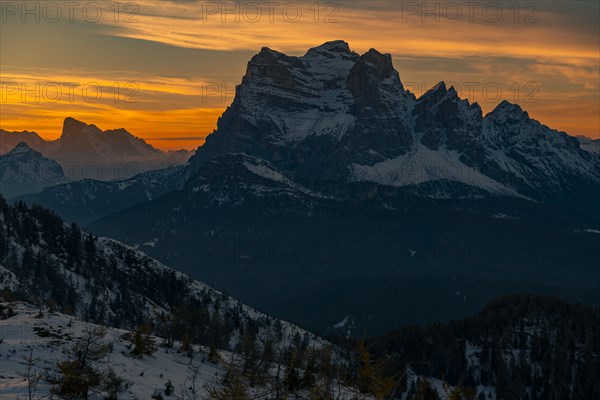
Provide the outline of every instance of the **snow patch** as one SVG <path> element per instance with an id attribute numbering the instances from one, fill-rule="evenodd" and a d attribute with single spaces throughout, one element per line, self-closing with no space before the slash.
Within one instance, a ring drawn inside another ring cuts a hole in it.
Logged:
<path id="1" fill-rule="evenodd" d="M 498 182 L 461 162 L 457 151 L 441 148 L 437 150 L 432 150 L 422 145 L 417 145 L 412 151 L 393 159 L 386 160 L 371 166 L 354 164 L 351 167 L 351 180 L 358 182 L 374 182 L 379 184 L 398 187 L 421 184 L 427 182 L 443 180 L 457 181 L 472 186 L 480 188 L 490 193 L 521 197 L 518 193 Z"/>

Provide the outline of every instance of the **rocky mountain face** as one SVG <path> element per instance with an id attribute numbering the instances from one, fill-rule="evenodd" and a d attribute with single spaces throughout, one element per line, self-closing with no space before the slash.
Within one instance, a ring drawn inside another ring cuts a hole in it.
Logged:
<path id="1" fill-rule="evenodd" d="M 72 118 L 66 118 L 64 122 L 61 137 L 54 141 L 45 141 L 33 132 L 12 132 L 0 131 L 0 142 L 2 142 L 2 151 L 8 150 L 21 141 L 25 142 L 31 147 L 45 156 L 58 162 L 63 168 L 70 180 L 91 179 L 105 181 L 119 179 L 125 179 L 145 171 L 159 169 L 174 165 L 185 164 L 192 153 L 185 151 L 175 151 L 164 152 L 153 147 L 140 138 L 134 136 L 124 129 L 119 129 L 103 131 L 94 125 L 90 125 Z"/>
<path id="2" fill-rule="evenodd" d="M 44 157 L 42 154 L 32 149 L 25 143 L 21 142 L 6 154 L 0 156 L 0 193 L 5 196 L 10 197 L 14 197 L 25 193 L 38 192 L 45 187 L 56 185 L 67 182 L 68 180 L 59 164 L 54 161 Z"/>
<path id="3" fill-rule="evenodd" d="M 243 153 L 267 160 L 288 175 L 300 179 L 371 182 L 383 185 L 406 186 L 446 180 L 460 182 L 492 193 L 523 197 L 538 201 L 594 204 L 600 197 L 600 157 L 577 139 L 549 128 L 532 119 L 517 105 L 504 101 L 484 117 L 479 106 L 460 98 L 455 90 L 441 82 L 417 99 L 404 88 L 388 54 L 382 54 L 373 49 L 362 55 L 352 52 L 345 42 L 335 41 L 313 48 L 302 57 L 293 57 L 265 48 L 248 63 L 248 68 L 232 104 L 219 121 L 218 126 L 190 162 L 195 168 L 214 157 L 231 153 Z"/>
<path id="4" fill-rule="evenodd" d="M 597 154 L 583 149 L 577 139 L 564 133 L 553 130 L 533 119 L 517 105 L 503 102 L 484 118 L 482 141 L 485 147 L 486 156 L 479 168 L 493 178 L 517 190 L 526 196 L 540 201 L 569 203 L 591 206 L 600 198 L 600 159 Z M 580 204 L 577 199 L 583 200 Z"/>
<path id="5" fill-rule="evenodd" d="M 484 117 L 480 107 L 460 98 L 455 90 L 441 82 L 417 99 L 404 88 L 388 54 L 382 54 L 373 49 L 362 55 L 354 53 L 344 41 L 333 41 L 309 50 L 303 57 L 291 57 L 264 47 L 250 62 L 232 104 L 219 120 L 218 127 L 190 160 L 182 176 L 174 178 L 177 184 L 165 184 L 165 190 L 158 193 L 151 184 L 148 191 L 152 197 L 182 187 L 182 182 L 194 175 L 202 165 L 215 157 L 235 153 L 242 153 L 268 162 L 288 178 L 321 192 L 354 201 L 374 195 L 387 197 L 383 204 L 396 203 L 408 192 L 422 197 L 463 199 L 491 196 L 507 196 L 561 205 L 580 210 L 586 208 L 600 218 L 600 210 L 595 206 L 600 200 L 600 153 L 594 150 L 596 141 L 575 138 L 549 128 L 532 119 L 518 106 L 504 101 Z M 101 133 L 98 128 L 68 118 L 64 134 L 65 147 L 79 148 L 82 140 L 93 144 L 100 139 L 112 143 L 82 147 L 109 153 L 123 150 L 132 159 L 150 157 L 157 151 L 122 130 Z M 129 202 L 124 200 L 109 203 L 105 210 L 97 211 L 94 198 L 85 198 L 89 211 L 79 215 L 61 212 L 64 217 L 86 223 L 108 213 L 145 200 L 142 195 Z M 38 201 L 52 208 L 66 206 L 69 200 L 30 196 L 27 201 Z M 391 199 L 391 193 L 404 193 L 400 199 Z M 78 199 L 65 209 L 77 209 Z M 93 187 L 80 192 L 98 192 Z M 94 154 L 87 154 L 86 159 L 94 159 Z M 127 166 L 142 165 L 134 162 Z"/>
<path id="6" fill-rule="evenodd" d="M 336 41 L 311 49 L 303 57 L 293 57 L 265 48 L 251 60 L 233 103 L 219 120 L 217 130 L 207 138 L 207 142 L 192 160 L 191 164 L 200 164 L 218 155 L 243 152 L 269 161 L 293 175 L 315 177 L 322 179 L 341 179 L 347 174 L 346 167 L 351 163 L 372 163 L 407 151 L 412 143 L 410 111 L 415 98 L 404 90 L 398 74 L 393 68 L 390 56 L 372 50 L 361 56 L 351 51 L 346 42 Z"/>

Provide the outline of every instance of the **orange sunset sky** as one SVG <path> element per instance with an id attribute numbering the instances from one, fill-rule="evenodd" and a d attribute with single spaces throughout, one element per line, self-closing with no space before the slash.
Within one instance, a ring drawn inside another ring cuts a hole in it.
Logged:
<path id="1" fill-rule="evenodd" d="M 405 86 L 418 95 L 441 80 L 456 87 L 461 97 L 478 102 L 487 113 L 503 99 L 518 103 L 541 123 L 572 134 L 600 138 L 599 1 L 489 2 L 485 1 L 429 2 L 371 1 L 317 2 L 264 2 L 142 1 L 138 2 L 84 1 L 69 3 L 46 1 L 11 2 L 2 0 L 1 4 L 0 67 L 0 128 L 7 130 L 34 130 L 47 139 L 59 138 L 63 118 L 71 116 L 104 129 L 123 127 L 157 147 L 167 149 L 196 148 L 215 127 L 217 119 L 233 99 L 235 85 L 241 80 L 248 60 L 264 46 L 297 56 L 328 40 L 345 39 L 354 51 L 361 53 L 372 47 L 391 54 Z"/>

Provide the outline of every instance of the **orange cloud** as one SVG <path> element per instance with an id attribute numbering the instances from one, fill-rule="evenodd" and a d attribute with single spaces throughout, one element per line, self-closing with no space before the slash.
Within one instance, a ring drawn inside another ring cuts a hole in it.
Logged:
<path id="1" fill-rule="evenodd" d="M 374 47 L 393 54 L 403 81 L 418 95 L 442 79 L 462 87 L 461 96 L 480 103 L 485 113 L 503 99 L 519 103 L 535 117 L 550 126 L 570 133 L 600 137 L 599 97 L 600 56 L 597 18 L 591 26 L 582 17 L 597 15 L 598 5 L 594 2 L 578 2 L 574 5 L 562 5 L 556 2 L 535 3 L 537 10 L 521 9 L 515 15 L 514 4 L 502 3 L 502 17 L 494 22 L 482 14 L 483 1 L 470 19 L 467 9 L 462 9 L 462 18 L 454 23 L 451 10 L 415 10 L 408 8 L 410 2 L 383 1 L 326 3 L 303 2 L 281 3 L 273 10 L 264 9 L 266 3 L 147 0 L 138 4 L 131 21 L 125 22 L 128 13 L 122 10 L 117 19 L 112 12 L 106 12 L 98 24 L 87 24 L 89 29 L 98 29 L 98 35 L 111 36 L 119 40 L 137 39 L 177 48 L 226 52 L 241 50 L 258 51 L 263 45 L 298 56 L 309 48 L 331 39 L 344 39 L 359 53 Z M 37 130 L 51 139 L 59 136 L 62 117 L 73 116 L 108 128 L 120 125 L 160 147 L 196 147 L 199 141 L 161 140 L 166 137 L 205 137 L 215 126 L 219 115 L 232 102 L 235 85 L 244 73 L 246 55 L 239 62 L 239 69 L 226 75 L 212 67 L 198 66 L 197 76 L 179 76 L 174 58 L 171 74 L 157 72 L 150 63 L 146 68 L 105 71 L 101 69 L 38 69 L 14 65 L 2 65 L 0 100 L 2 107 L 2 129 Z M 31 101 L 31 94 L 23 101 L 21 87 L 10 83 L 24 84 L 28 90 L 38 83 L 45 84 L 50 97 L 55 91 L 52 82 L 66 83 L 65 90 L 76 82 L 74 97 L 57 101 Z M 489 100 L 480 89 L 491 83 L 502 86 L 502 96 Z M 92 101 L 80 91 L 88 83 L 91 97 L 99 87 L 103 94 L 98 101 Z M 534 103 L 529 101 L 527 85 L 533 83 L 536 88 Z M 444 6 L 444 2 L 414 2 L 419 7 Z M 263 4 L 262 14 L 258 17 L 249 4 Z M 471 92 L 463 86 L 467 82 L 477 82 L 479 89 Z M 113 1 L 102 0 L 107 9 L 114 5 Z M 161 57 L 160 46 L 155 46 L 158 52 L 149 59 Z M 3 53 L 2 61 L 11 59 L 9 54 Z M 288 15 L 282 12 L 289 3 Z"/>
<path id="2" fill-rule="evenodd" d="M 181 78 L 150 77 L 130 77 L 120 72 L 107 73 L 101 78 L 81 73 L 56 75 L 49 71 L 41 70 L 22 72 L 3 71 L 8 68 L 3 67 L 2 81 L 0 85 L 0 103 L 2 110 L 1 130 L 34 130 L 47 139 L 59 138 L 64 118 L 71 116 L 100 126 L 104 129 L 122 127 L 164 149 L 197 148 L 204 141 L 197 139 L 206 137 L 215 127 L 217 119 L 224 112 L 226 95 L 220 93 L 213 82 L 206 80 L 188 80 Z M 181 139 L 152 142 L 154 137 L 176 137 Z M 180 140 L 185 137 L 193 137 L 189 140 Z"/>
<path id="3" fill-rule="evenodd" d="M 484 11 L 485 2 L 471 11 L 466 7 L 460 7 L 461 16 L 442 7 L 436 12 L 427 11 L 439 3 L 413 2 L 420 8 L 416 11 L 408 8 L 411 2 L 382 2 L 356 3 L 352 6 L 342 3 L 293 2 L 286 17 L 284 11 L 285 3 L 271 9 L 262 3 L 261 12 L 242 2 L 186 2 L 185 6 L 173 1 L 150 2 L 142 4 L 136 23 L 119 24 L 113 35 L 153 41 L 181 47 L 224 51 L 257 49 L 265 45 L 288 52 L 305 52 L 308 42 L 317 43 L 333 39 L 344 39 L 359 51 L 365 51 L 374 46 L 397 55 L 452 57 L 488 55 L 549 60 L 566 60 L 580 64 L 597 66 L 599 53 L 598 42 L 593 31 L 587 36 L 571 30 L 562 30 L 557 24 L 562 16 L 550 6 L 542 3 L 534 13 L 526 9 L 516 13 L 513 4 L 504 4 L 500 10 L 500 16 L 496 21 L 493 11 Z M 110 19 L 103 22 L 110 25 L 117 25 Z M 336 8 L 326 8 L 328 4 L 337 4 Z"/>

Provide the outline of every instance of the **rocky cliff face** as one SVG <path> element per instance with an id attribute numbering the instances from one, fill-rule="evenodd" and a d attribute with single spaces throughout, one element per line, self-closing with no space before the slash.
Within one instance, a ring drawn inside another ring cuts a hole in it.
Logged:
<path id="1" fill-rule="evenodd" d="M 483 119 L 481 145 L 484 150 L 485 157 L 476 166 L 489 176 L 512 187 L 525 195 L 540 201 L 579 202 L 585 200 L 600 199 L 600 158 L 597 154 L 582 149 L 578 139 L 565 133 L 554 130 L 529 117 L 528 113 L 515 104 L 504 101 Z"/>
<path id="2" fill-rule="evenodd" d="M 265 48 L 249 62 L 247 72 L 238 88 L 235 100 L 219 121 L 217 130 L 207 138 L 207 142 L 191 163 L 200 164 L 215 156 L 231 153 L 244 152 L 267 160 L 291 174 L 324 179 L 342 179 L 347 173 L 347 166 L 354 162 L 372 163 L 407 151 L 412 143 L 410 111 L 415 100 L 404 90 L 397 71 L 392 67 L 391 56 L 372 50 L 361 56 L 350 50 L 346 42 L 336 41 L 311 49 L 303 57 L 291 57 Z"/>
<path id="3" fill-rule="evenodd" d="M 551 129 L 532 119 L 517 105 L 504 101 L 484 117 L 479 106 L 459 97 L 455 90 L 441 82 L 417 99 L 404 88 L 390 56 L 372 49 L 362 55 L 354 53 L 344 41 L 333 41 L 309 50 L 303 57 L 293 57 L 265 48 L 251 60 L 233 103 L 219 121 L 218 126 L 190 162 L 192 172 L 214 157 L 232 153 L 245 153 L 268 161 L 290 177 L 315 181 L 371 182 L 380 185 L 402 186 L 426 184 L 433 188 L 446 181 L 459 182 L 490 193 L 522 197 L 537 201 L 590 203 L 600 198 L 600 158 L 597 153 L 581 147 L 580 140 Z"/>

